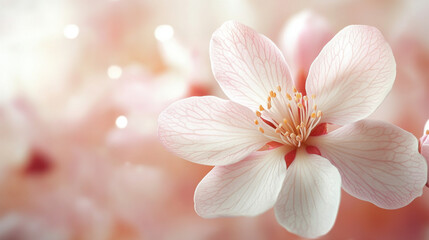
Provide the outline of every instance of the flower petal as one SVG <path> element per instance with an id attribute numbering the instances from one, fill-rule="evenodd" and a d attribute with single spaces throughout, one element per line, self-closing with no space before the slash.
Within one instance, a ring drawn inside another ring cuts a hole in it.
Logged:
<path id="1" fill-rule="evenodd" d="M 335 222 L 339 206 L 341 191 L 341 176 L 337 169 L 326 159 L 318 155 L 308 154 L 304 151 L 298 151 L 296 158 L 289 169 L 277 202 L 274 208 L 277 221 L 285 228 L 291 232 L 306 238 L 314 238 L 325 234 L 331 229 Z"/>
<path id="2" fill-rule="evenodd" d="M 324 116 L 322 121 L 342 125 L 362 119 L 368 116 L 379 106 L 391 89 L 396 75 L 396 64 L 390 47 L 381 34 L 376 28 L 368 26 L 360 26 L 356 25 L 346 27 L 337 34 L 323 49 L 311 66 L 308 78 L 306 84 L 306 90 L 308 95 L 315 94 L 318 107 L 323 111 Z"/>
<path id="3" fill-rule="evenodd" d="M 305 10 L 291 18 L 290 20 L 281 33 L 281 48 L 291 69 L 294 81 L 299 91 L 304 92 L 305 90 L 305 81 L 309 71 L 311 64 L 315 59 L 323 47 L 331 40 L 334 35 L 327 21 L 322 17 L 309 10 Z"/>
<path id="4" fill-rule="evenodd" d="M 284 157 L 288 149 L 284 147 L 280 147 L 272 150 L 262 151 L 255 152 L 245 159 L 237 163 L 226 166 L 215 166 L 199 184 L 195 192 L 194 200 L 196 213 L 203 217 L 210 218 L 224 216 L 253 216 L 264 212 L 273 206 L 276 200 L 286 174 L 286 166 Z"/>
<path id="5" fill-rule="evenodd" d="M 350 194 L 360 199 L 369 201 L 382 208 L 390 209 L 394 209 L 402 207 L 408 204 L 415 198 L 422 195 L 422 189 L 426 182 L 427 174 L 427 165 L 424 159 L 418 152 L 418 143 L 416 138 L 411 134 L 393 125 L 379 121 L 371 120 L 363 120 L 340 128 L 328 134 L 308 139 L 309 144 L 312 144 L 318 148 L 323 156 L 330 160 L 339 170 L 342 177 L 344 190 Z"/>
<path id="6" fill-rule="evenodd" d="M 291 89 L 292 82 L 289 70 L 282 54 L 272 41 L 248 27 L 235 21 L 229 21 L 225 23 L 213 34 L 210 45 L 210 56 L 214 75 L 226 95 L 232 100 L 255 110 L 260 104 L 265 104 L 271 90 L 276 90 L 278 85 L 283 89 Z"/>
<path id="7" fill-rule="evenodd" d="M 161 113 L 158 120 L 159 126 L 158 132 L 161 142 L 170 150 L 179 156 L 192 162 L 209 165 L 220 165 L 231 164 L 239 161 L 260 148 L 270 140 L 258 131 L 254 124 L 255 114 L 247 108 L 234 102 L 210 96 L 205 97 L 195 97 L 184 99 L 174 103 Z"/>

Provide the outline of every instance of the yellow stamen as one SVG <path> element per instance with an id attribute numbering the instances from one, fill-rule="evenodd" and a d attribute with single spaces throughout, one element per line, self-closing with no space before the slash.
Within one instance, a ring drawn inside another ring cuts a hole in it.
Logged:
<path id="1" fill-rule="evenodd" d="M 429 135 L 429 130 L 426 130 L 426 135 Z"/>
<path id="2" fill-rule="evenodd" d="M 271 90 L 270 93 L 270 97 L 275 98 L 276 97 L 276 93 Z"/>
<path id="3" fill-rule="evenodd" d="M 297 93 L 297 91 L 296 87 L 293 87 L 293 92 L 296 93 Z"/>
<path id="4" fill-rule="evenodd" d="M 296 97 L 299 99 L 301 99 L 302 95 L 301 93 L 296 93 Z"/>
<path id="5" fill-rule="evenodd" d="M 283 122 L 286 126 L 287 122 L 287 119 L 284 118 L 283 121 Z"/>
<path id="6" fill-rule="evenodd" d="M 316 113 L 314 111 L 311 115 L 311 118 L 316 118 Z"/>
<path id="7" fill-rule="evenodd" d="M 313 94 L 311 95 L 312 99 L 315 99 L 317 97 L 315 96 L 317 95 Z"/>
<path id="8" fill-rule="evenodd" d="M 259 122 L 256 118 L 254 121 L 255 125 L 258 125 L 259 123 Z"/>
<path id="9" fill-rule="evenodd" d="M 271 98 L 272 97 L 268 96 L 267 101 L 270 102 L 271 102 Z"/>
<path id="10" fill-rule="evenodd" d="M 317 109 L 317 105 L 315 104 L 313 107 L 314 111 L 315 110 Z"/>
<path id="11" fill-rule="evenodd" d="M 317 113 L 317 117 L 321 117 L 322 116 L 322 112 L 319 110 Z"/>
<path id="12" fill-rule="evenodd" d="M 286 97 L 287 97 L 290 102 L 292 99 L 291 95 L 288 93 L 287 92 Z"/>
<path id="13" fill-rule="evenodd" d="M 299 108 L 303 108 L 303 106 L 300 102 L 298 105 Z"/>
<path id="14" fill-rule="evenodd" d="M 281 92 L 281 86 L 277 86 L 278 93 L 279 92 Z"/>
<path id="15" fill-rule="evenodd" d="M 308 101 L 308 98 L 309 97 L 305 96 L 303 97 L 304 101 Z"/>
<path id="16" fill-rule="evenodd" d="M 272 105 L 271 102 L 268 102 L 267 104 L 267 108 L 270 109 L 271 109 Z"/>
<path id="17" fill-rule="evenodd" d="M 259 107 L 260 112 L 261 111 L 264 111 L 265 110 L 261 104 Z"/>
<path id="18" fill-rule="evenodd" d="M 256 110 L 256 115 L 257 117 L 261 117 L 261 112 L 257 111 Z"/>
<path id="19" fill-rule="evenodd" d="M 261 127 L 259 127 L 259 131 L 262 133 L 264 133 L 264 129 Z"/>

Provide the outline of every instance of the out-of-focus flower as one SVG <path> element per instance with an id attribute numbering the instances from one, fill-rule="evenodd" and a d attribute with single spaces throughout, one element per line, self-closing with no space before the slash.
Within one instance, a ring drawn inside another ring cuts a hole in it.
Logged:
<path id="1" fill-rule="evenodd" d="M 423 135 L 420 139 L 420 151 L 421 153 L 428 163 L 429 163 L 429 120 L 428 120 L 425 125 L 423 133 Z M 429 178 L 429 172 L 428 174 L 428 180 Z M 428 182 L 427 185 L 429 188 Z"/>
<path id="2" fill-rule="evenodd" d="M 422 189 L 426 181 L 426 163 L 417 150 L 417 139 L 408 132 L 387 123 L 362 119 L 371 114 L 381 103 L 392 87 L 396 73 L 395 63 L 391 49 L 377 29 L 366 26 L 350 26 L 342 30 L 325 46 L 311 66 L 304 95 L 295 88 L 286 63 L 281 53 L 268 38 L 237 22 L 227 22 L 213 34 L 210 51 L 214 75 L 231 102 L 214 97 L 190 98 L 174 103 L 159 116 L 159 137 L 166 147 L 181 157 L 196 163 L 215 166 L 211 172 L 201 181 L 195 192 L 195 210 L 200 216 L 207 217 L 257 215 L 274 206 L 276 217 L 280 224 L 293 233 L 306 237 L 317 237 L 327 233 L 334 224 L 339 205 L 341 185 L 350 194 L 363 200 L 369 201 L 382 208 L 394 209 L 403 207 L 422 194 Z M 345 126 L 326 134 L 326 122 Z M 256 151 L 273 140 L 280 147 L 263 151 Z M 252 112 L 256 110 L 256 120 Z"/>
<path id="3" fill-rule="evenodd" d="M 303 92 L 305 91 L 305 81 L 307 78 L 311 64 L 325 45 L 334 35 L 327 21 L 323 18 L 317 15 L 310 10 L 306 10 L 292 17 L 282 31 L 280 41 L 280 46 L 289 65 L 293 79 L 294 78 L 298 91 Z"/>

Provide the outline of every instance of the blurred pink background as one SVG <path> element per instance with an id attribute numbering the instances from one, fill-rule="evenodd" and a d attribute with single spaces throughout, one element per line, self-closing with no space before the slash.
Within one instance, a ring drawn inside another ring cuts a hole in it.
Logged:
<path id="1" fill-rule="evenodd" d="M 224 97 L 211 73 L 208 48 L 211 35 L 225 20 L 236 19 L 270 38 L 281 47 L 284 43 L 282 35 L 290 19 L 306 10 L 325 19 L 334 34 L 349 24 L 366 24 L 379 28 L 391 45 L 397 62 L 397 78 L 391 93 L 372 117 L 394 123 L 420 138 L 429 115 L 429 1 L 387 0 L 376 1 L 364 0 L 291 1 L 243 0 L 162 0 L 158 1 L 140 0 L 50 0 L 42 1 L 20 0 L 0 0 L 0 239 L 231 239 L 301 239 L 282 228 L 276 221 L 272 210 L 255 218 L 202 219 L 193 210 L 193 192 L 198 183 L 210 169 L 178 158 L 164 149 L 157 139 L 157 118 L 159 113 L 174 100 L 197 95 L 212 95 Z M 429 190 L 425 189 L 423 195 L 408 206 L 398 210 L 385 210 L 354 198 L 343 192 L 337 221 L 330 233 L 320 239 L 429 239 Z"/>

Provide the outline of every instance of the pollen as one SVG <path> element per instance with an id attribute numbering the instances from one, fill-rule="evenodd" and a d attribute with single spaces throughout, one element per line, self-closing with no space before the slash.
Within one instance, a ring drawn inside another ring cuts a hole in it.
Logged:
<path id="1" fill-rule="evenodd" d="M 426 130 L 426 135 L 429 135 L 429 130 Z"/>
<path id="2" fill-rule="evenodd" d="M 282 89 L 279 85 L 275 88 L 267 92 L 267 100 L 266 105 L 260 105 L 256 113 L 257 118 L 254 122 L 260 132 L 267 136 L 274 141 L 293 147 L 299 147 L 303 145 L 312 131 L 320 122 L 323 114 L 316 104 L 315 100 L 316 96 L 312 93 L 311 97 L 307 96 L 297 90 L 295 86 L 290 89 Z M 262 121 L 271 126 L 264 129 L 258 124 Z M 261 112 L 264 112 L 263 117 Z M 282 90 L 284 93 L 280 94 Z"/>

